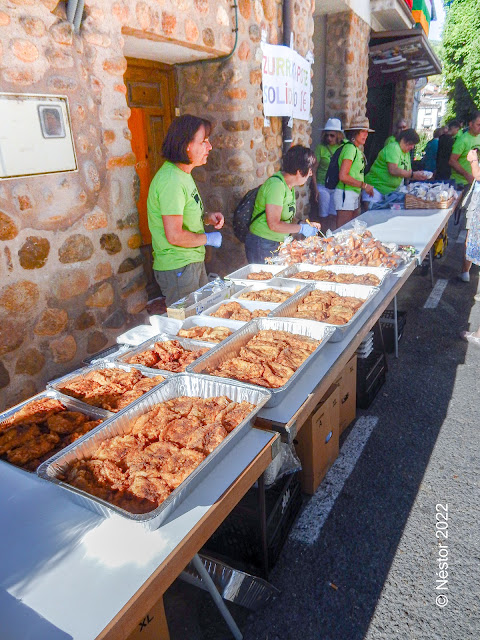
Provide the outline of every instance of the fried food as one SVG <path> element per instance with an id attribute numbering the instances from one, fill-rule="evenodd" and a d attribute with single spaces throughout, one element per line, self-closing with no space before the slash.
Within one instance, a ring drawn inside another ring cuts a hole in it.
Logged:
<path id="1" fill-rule="evenodd" d="M 281 303 L 288 299 L 293 294 L 286 291 L 282 291 L 278 289 L 270 288 L 265 289 L 248 291 L 244 293 L 239 295 L 239 299 L 277 303 Z"/>
<path id="2" fill-rule="evenodd" d="M 247 279 L 254 280 L 270 280 L 273 276 L 272 272 L 266 271 L 260 271 L 256 272 L 251 272 L 251 273 L 247 275 Z"/>
<path id="3" fill-rule="evenodd" d="M 149 378 L 136 369 L 128 371 L 118 368 L 108 368 L 106 369 L 89 371 L 85 374 L 66 381 L 59 389 L 63 393 L 78 399 L 88 404 L 113 412 L 117 412 L 165 380 L 161 375 Z"/>
<path id="4" fill-rule="evenodd" d="M 16 412 L 7 420 L 2 423 L 3 428 L 0 432 L 0 455 L 11 463 L 33 472 L 41 462 L 49 457 L 100 424 L 102 420 L 93 420 L 87 415 L 79 411 L 69 411 L 60 400 L 46 397 L 26 403 L 20 410 Z"/>
<path id="5" fill-rule="evenodd" d="M 170 341 L 158 342 L 153 345 L 152 349 L 147 350 L 133 356 L 126 361 L 130 364 L 140 364 L 152 368 L 175 372 L 180 372 L 185 371 L 186 367 L 208 350 L 208 348 L 202 348 L 191 350 L 185 348 L 176 340 Z M 142 382 L 140 381 L 135 388 Z"/>
<path id="6" fill-rule="evenodd" d="M 283 386 L 320 343 L 320 341 L 283 331 L 262 330 L 239 349 L 238 355 L 226 360 L 217 367 L 206 371 L 213 375 L 230 378 L 269 388 L 278 388 Z M 222 423 L 228 431 L 228 423 L 222 417 Z M 241 410 L 239 405 L 238 410 L 240 416 Z"/>
<path id="7" fill-rule="evenodd" d="M 206 398 L 181 396 L 156 405 L 133 422 L 130 432 L 105 439 L 97 448 L 90 458 L 76 461 L 62 474 L 61 479 L 74 486 L 132 513 L 147 513 L 161 504 L 227 436 L 237 426 L 253 411 L 254 405 L 245 401 L 237 403 L 224 396 Z"/>
<path id="8" fill-rule="evenodd" d="M 217 343 L 222 341 L 234 332 L 230 329 L 222 326 L 212 327 L 197 325 L 188 329 L 180 329 L 177 335 L 180 337 L 195 339 L 199 339 L 203 341 Z"/>
<path id="9" fill-rule="evenodd" d="M 344 284 L 357 284 L 373 286 L 377 286 L 380 284 L 380 280 L 376 275 L 369 273 L 364 274 L 342 273 L 337 273 L 327 270 L 322 269 L 318 271 L 300 271 L 288 277 L 295 279 L 334 282 Z"/>
<path id="10" fill-rule="evenodd" d="M 299 317 L 329 323 L 329 324 L 342 325 L 350 321 L 358 310 L 364 303 L 363 299 L 347 296 L 341 296 L 333 292 L 314 290 L 304 297 L 297 306 L 296 310 L 292 313 L 292 317 Z"/>
<path id="11" fill-rule="evenodd" d="M 210 316 L 214 317 L 225 318 L 247 322 L 256 317 L 266 317 L 271 311 L 271 309 L 258 309 L 250 311 L 237 302 L 233 301 L 228 303 L 223 304 Z"/>

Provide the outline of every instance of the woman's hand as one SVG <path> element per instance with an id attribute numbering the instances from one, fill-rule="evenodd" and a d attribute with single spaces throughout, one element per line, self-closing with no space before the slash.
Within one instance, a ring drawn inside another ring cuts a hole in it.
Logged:
<path id="1" fill-rule="evenodd" d="M 423 171 L 413 171 L 412 174 L 411 179 L 414 180 L 419 181 L 423 181 L 427 179 Z"/>
<path id="2" fill-rule="evenodd" d="M 467 157 L 467 159 L 470 163 L 475 162 L 477 162 L 478 164 L 479 158 L 476 149 L 472 149 L 468 152 Z"/>
<path id="3" fill-rule="evenodd" d="M 213 225 L 215 229 L 221 229 L 224 224 L 224 217 L 222 213 L 218 212 L 213 212 L 209 213 L 206 213 L 204 217 L 204 223 L 208 225 Z"/>
<path id="4" fill-rule="evenodd" d="M 374 188 L 372 185 L 366 184 L 365 183 L 364 190 L 369 196 L 373 197 L 374 193 Z"/>

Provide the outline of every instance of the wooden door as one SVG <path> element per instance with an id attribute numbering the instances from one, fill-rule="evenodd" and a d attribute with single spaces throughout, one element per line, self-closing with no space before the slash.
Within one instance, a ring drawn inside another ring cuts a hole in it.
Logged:
<path id="1" fill-rule="evenodd" d="M 148 228 L 146 204 L 150 182 L 162 164 L 161 147 L 168 128 L 174 116 L 175 90 L 174 72 L 172 67 L 152 61 L 127 58 L 127 70 L 124 77 L 127 90 L 127 101 L 131 111 L 131 116 L 128 123 L 132 136 L 132 149 L 137 158 L 136 169 L 140 182 L 139 197 L 137 201 L 140 230 L 144 245 L 151 245 L 151 235 Z"/>

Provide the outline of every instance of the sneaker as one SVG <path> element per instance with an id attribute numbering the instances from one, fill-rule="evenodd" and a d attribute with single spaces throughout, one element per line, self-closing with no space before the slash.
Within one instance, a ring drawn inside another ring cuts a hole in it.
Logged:
<path id="1" fill-rule="evenodd" d="M 458 277 L 459 280 L 466 283 L 470 282 L 470 276 L 469 272 L 462 272 Z"/>
<path id="2" fill-rule="evenodd" d="M 462 331 L 459 336 L 464 340 L 470 343 L 479 345 L 480 347 L 480 337 L 476 337 L 475 332 Z"/>

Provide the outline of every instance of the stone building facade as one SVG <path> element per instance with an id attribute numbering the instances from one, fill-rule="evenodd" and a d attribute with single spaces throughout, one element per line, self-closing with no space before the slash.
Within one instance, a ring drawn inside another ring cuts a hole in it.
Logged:
<path id="1" fill-rule="evenodd" d="M 46 381 L 77 367 L 84 357 L 112 343 L 120 332 L 141 321 L 147 300 L 135 201 L 135 159 L 131 145 L 124 74 L 126 69 L 124 46 L 126 38 L 136 38 L 155 43 L 189 47 L 204 57 L 229 53 L 233 44 L 234 11 L 231 0 L 86 0 L 83 23 L 77 35 L 66 20 L 65 5 L 54 0 L 8 0 L 0 5 L 0 92 L 68 96 L 79 172 L 0 180 L 0 408 L 7 407 L 43 389 Z M 278 0 L 239 0 L 239 37 L 236 52 L 226 63 L 201 63 L 177 69 L 177 103 L 181 113 L 195 113 L 210 118 L 215 124 L 212 139 L 214 150 L 207 166 L 197 171 L 195 177 L 208 209 L 223 210 L 227 219 L 223 246 L 210 260 L 209 269 L 223 274 L 244 262 L 243 247 L 234 239 L 229 222 L 234 205 L 249 188 L 258 184 L 279 168 L 282 142 L 280 119 L 272 119 L 269 127 L 264 126 L 261 95 L 261 34 L 264 29 L 271 44 L 282 41 L 282 2 Z M 294 0 L 295 48 L 304 56 L 312 47 L 314 0 Z M 307 122 L 294 121 L 293 141 L 309 145 L 311 130 Z M 305 215 L 306 189 L 299 196 L 298 212 Z"/>

